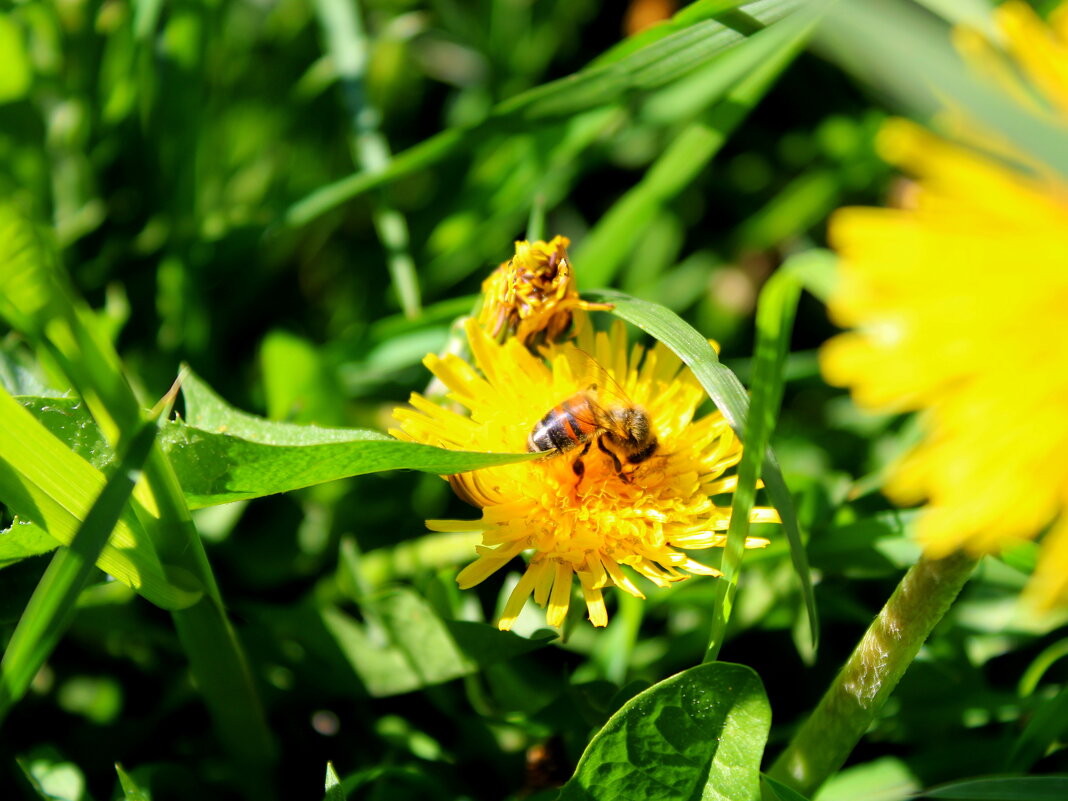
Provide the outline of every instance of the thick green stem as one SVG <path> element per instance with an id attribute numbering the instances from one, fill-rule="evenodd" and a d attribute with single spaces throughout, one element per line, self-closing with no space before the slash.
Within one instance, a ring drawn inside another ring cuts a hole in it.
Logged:
<path id="1" fill-rule="evenodd" d="M 910 569 L 859 643 L 815 710 L 773 765 L 768 775 L 809 796 L 843 764 L 861 738 L 935 626 L 949 608 L 973 570 L 977 560 L 962 554 L 956 554 L 940 560 L 922 559 Z"/>

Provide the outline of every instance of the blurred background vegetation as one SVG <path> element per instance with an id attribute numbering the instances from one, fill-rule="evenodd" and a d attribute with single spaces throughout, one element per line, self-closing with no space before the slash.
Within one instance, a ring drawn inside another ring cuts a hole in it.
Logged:
<path id="1" fill-rule="evenodd" d="M 674 309 L 722 346 L 722 357 L 746 380 L 755 300 L 763 281 L 786 257 L 822 245 L 826 218 L 839 205 L 883 202 L 895 180 L 873 151 L 873 135 L 891 107 L 836 67 L 809 53 L 790 61 L 726 123 L 710 61 L 663 85 L 619 91 L 608 102 L 480 127 L 431 164 L 305 220 L 293 204 L 358 170 L 380 135 L 397 154 L 450 127 L 480 125 L 503 100 L 581 69 L 641 27 L 676 11 L 672 0 L 601 3 L 585 0 L 363 0 L 359 3 L 299 0 L 30 0 L 4 4 L 0 17 L 0 191 L 54 226 L 69 274 L 107 324 L 147 407 L 165 393 L 184 361 L 234 405 L 278 420 L 385 429 L 392 408 L 428 382 L 420 358 L 447 345 L 452 320 L 471 309 L 483 278 L 525 236 L 532 211 L 544 211 L 544 233 L 570 236 L 580 288 L 611 284 Z M 393 552 L 425 537 L 423 519 L 472 515 L 436 476 L 402 473 L 369 476 L 200 512 L 195 518 L 264 698 L 280 757 L 278 798 L 316 798 L 329 759 L 357 798 L 528 798 L 568 776 L 590 735 L 627 697 L 702 658 L 713 582 L 697 579 L 615 608 L 609 629 L 595 632 L 576 613 L 565 642 L 525 641 L 512 658 L 440 675 L 417 668 L 399 690 L 378 685 L 350 631 L 375 615 L 365 601 L 391 582 L 403 586 L 413 615 L 446 620 L 492 620 L 501 581 L 459 594 L 453 562 L 411 566 Z M 748 556 L 731 638 L 721 656 L 757 669 L 772 701 L 774 753 L 818 696 L 916 553 L 906 536 L 911 513 L 892 512 L 876 490 L 878 473 L 914 436 L 909 422 L 863 414 L 819 379 L 814 350 L 832 331 L 820 302 L 806 295 L 798 318 L 775 445 L 808 532 L 823 626 L 818 655 L 794 646 L 800 604 L 784 544 Z M 245 781 L 216 742 L 167 614 L 102 582 L 84 594 L 73 627 L 0 731 L 0 796 L 34 798 L 28 774 L 61 798 L 120 798 L 116 761 L 154 798 L 232 798 Z M 1065 677 L 1056 632 L 1005 627 L 1025 572 L 988 559 L 843 773 L 819 799 L 899 798 L 938 781 L 983 773 L 1000 764 L 1008 735 Z M 6 641 L 47 561 L 40 556 L 0 571 L 0 641 Z M 726 28 L 751 34 L 772 2 L 731 18 L 733 3 L 721 3 Z M 697 125 L 723 132 L 722 146 L 682 147 Z M 11 333 L 3 342 L 9 363 L 29 363 L 27 348 Z M 366 54 L 363 73 L 342 86 L 338 66 Z M 353 28 L 331 55 L 331 37 L 347 7 Z M 376 223 L 402 232 L 387 248 Z M 536 614 L 516 627 L 525 638 L 538 628 Z M 1055 754 L 1045 770 L 1066 769 Z"/>

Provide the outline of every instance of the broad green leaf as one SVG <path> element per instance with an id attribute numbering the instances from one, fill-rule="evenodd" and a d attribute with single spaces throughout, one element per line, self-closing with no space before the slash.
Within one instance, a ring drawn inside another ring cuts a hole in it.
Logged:
<path id="1" fill-rule="evenodd" d="M 485 624 L 460 621 L 446 621 L 439 617 L 425 600 L 410 590 L 396 589 L 364 601 L 366 623 L 360 623 L 336 608 L 324 608 L 321 620 L 371 696 L 380 697 L 408 692 L 471 674 L 483 666 L 511 658 L 542 647 L 547 641 L 523 638 L 509 632 L 500 632 Z"/>
<path id="2" fill-rule="evenodd" d="M 28 557 L 40 555 L 50 552 L 59 546 L 59 542 L 46 531 L 39 526 L 33 523 L 16 519 L 8 529 L 0 532 L 0 568 L 10 565 Z"/>
<path id="3" fill-rule="evenodd" d="M 59 640 L 71 617 L 78 597 L 89 580 L 98 559 L 127 504 L 156 436 L 157 429 L 154 423 L 146 423 L 128 441 L 125 452 L 83 520 L 69 547 L 61 550 L 53 557 L 23 613 L 0 662 L 0 722 L 21 698 Z"/>
<path id="4" fill-rule="evenodd" d="M 102 470 L 114 460 L 114 451 L 97 426 L 86 406 L 80 399 L 67 397 L 61 398 L 19 396 L 15 399 L 56 437 L 95 468 Z"/>
<path id="5" fill-rule="evenodd" d="M 734 601 L 759 478 L 765 453 L 778 416 L 783 390 L 783 372 L 801 288 L 786 265 L 772 276 L 761 291 L 756 316 L 756 344 L 754 358 L 751 405 L 746 415 L 745 448 L 737 470 L 738 481 L 732 498 L 732 510 L 725 547 L 720 566 L 724 576 L 715 585 L 715 603 L 709 643 L 705 661 L 716 659 L 723 644 Z"/>
<path id="6" fill-rule="evenodd" d="M 196 508 L 293 490 L 332 480 L 387 470 L 410 469 L 445 475 L 534 458 L 536 454 L 478 453 L 454 451 L 421 444 L 399 441 L 378 432 L 360 429 L 334 429 L 274 422 L 233 409 L 190 372 L 182 383 L 190 422 L 169 422 L 160 435 L 191 507 Z"/>
<path id="7" fill-rule="evenodd" d="M 613 313 L 645 331 L 670 348 L 687 364 L 729 424 L 744 443 L 746 439 L 746 422 L 750 403 L 744 388 L 733 373 L 721 363 L 714 349 L 704 337 L 672 311 L 661 306 L 634 298 L 614 290 L 598 290 L 584 293 L 586 299 L 596 302 L 613 304 Z M 818 642 L 818 628 L 815 604 L 807 558 L 792 498 L 770 446 L 765 453 L 761 472 L 768 495 L 781 516 L 783 527 L 790 545 L 791 558 L 800 581 L 809 619 L 809 630 L 813 646 Z"/>
<path id="8" fill-rule="evenodd" d="M 5 392 L 0 391 L 0 499 L 15 514 L 47 531 L 59 544 L 70 546 L 79 527 L 106 483 L 103 473 L 72 451 L 35 419 L 31 413 Z M 195 602 L 199 595 L 199 590 L 179 586 L 167 578 L 146 538 L 143 526 L 128 506 L 122 513 L 109 542 L 101 551 L 97 564 L 100 569 L 133 588 L 152 602 L 164 608 L 177 609 Z"/>
<path id="9" fill-rule="evenodd" d="M 597 733 L 582 756 L 573 778 L 564 786 L 558 801 L 673 801 L 696 798 L 712 801 L 747 801 L 759 799 L 760 762 L 770 726 L 771 713 L 761 681 L 747 666 L 719 662 L 700 665 L 660 682 L 627 702 Z"/>
<path id="10" fill-rule="evenodd" d="M 285 223 L 290 226 L 303 225 L 342 203 L 371 189 L 430 166 L 461 148 L 466 148 L 492 133 L 569 117 L 590 109 L 624 100 L 633 93 L 651 90 L 684 76 L 746 39 L 742 34 L 702 13 L 694 15 L 693 21 L 618 59 L 592 65 L 570 76 L 538 86 L 500 103 L 482 123 L 466 127 L 448 129 L 399 154 L 382 171 L 358 173 L 317 190 L 289 208 L 285 215 Z M 761 24 L 779 17 L 798 4 L 780 1 L 755 4 L 749 9 Z"/>
<path id="11" fill-rule="evenodd" d="M 1062 801 L 1068 797 L 1068 776 L 1021 776 L 973 779 L 947 784 L 927 790 L 919 795 L 923 798 L 954 799 L 961 801 Z"/>

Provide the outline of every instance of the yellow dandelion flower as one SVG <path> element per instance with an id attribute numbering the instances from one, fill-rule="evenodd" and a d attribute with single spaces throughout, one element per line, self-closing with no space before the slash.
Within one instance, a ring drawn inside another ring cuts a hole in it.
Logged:
<path id="1" fill-rule="evenodd" d="M 536 347 L 547 342 L 555 342 L 565 336 L 570 329 L 575 311 L 610 308 L 584 301 L 579 297 L 567 251 L 570 241 L 567 237 L 557 236 L 550 241 L 516 241 L 515 255 L 508 261 L 501 264 L 483 283 L 483 305 L 478 317 L 479 323 L 492 337 L 500 341 L 513 336 L 529 347 Z"/>
<path id="2" fill-rule="evenodd" d="M 483 510 L 481 520 L 428 520 L 430 530 L 445 532 L 478 530 L 483 534 L 477 557 L 456 579 L 464 589 L 478 584 L 525 552 L 531 553 L 527 569 L 507 601 L 498 627 L 509 630 L 530 596 L 547 610 L 548 624 L 560 626 L 569 608 L 574 575 L 578 577 L 591 622 L 597 627 L 608 624 L 603 590 L 610 585 L 644 598 L 630 571 L 662 587 L 695 574 L 715 576 L 720 572 L 685 553 L 724 545 L 731 509 L 716 504 L 712 496 L 733 491 L 737 479 L 723 474 L 741 458 L 741 445 L 719 412 L 693 419 L 704 393 L 694 377 L 666 347 L 628 349 L 621 322 L 606 335 L 585 327 L 576 340 L 545 348 L 545 360 L 534 355 L 514 337 L 500 343 L 470 320 L 466 329 L 475 365 L 455 356 L 428 356 L 423 363 L 450 389 L 449 398 L 469 410 L 465 415 L 413 394 L 410 407 L 394 411 L 402 430 L 391 431 L 397 437 L 449 448 L 494 452 L 526 452 L 530 433 L 549 411 L 590 389 L 589 378 L 577 365 L 594 362 L 629 401 L 646 412 L 658 445 L 649 457 L 635 464 L 620 463 L 610 448 L 594 444 L 601 433 L 587 441 L 592 447 L 553 452 L 541 459 L 452 476 L 450 482 L 461 497 Z M 761 522 L 778 522 L 774 509 L 756 508 L 751 519 Z M 763 547 L 768 540 L 752 537 L 746 547 Z"/>
<path id="3" fill-rule="evenodd" d="M 926 501 L 916 532 L 927 552 L 936 557 L 961 548 L 976 555 L 999 552 L 1008 545 L 1044 534 L 1042 552 L 1029 596 L 1042 607 L 1068 598 L 1068 301 L 1068 183 L 1040 168 L 1025 176 L 999 160 L 950 143 L 908 123 L 894 120 L 881 132 L 881 155 L 918 178 L 908 209 L 841 209 L 831 221 L 830 239 L 841 256 L 841 280 L 828 304 L 834 321 L 853 330 L 829 341 L 820 356 L 827 381 L 851 388 L 856 402 L 871 408 L 924 411 L 925 439 L 892 470 L 885 491 L 902 505 Z M 1068 5 L 1062 6 L 1056 29 L 1045 28 L 1025 5 L 1011 1 L 997 11 L 1010 54 L 1019 58 L 1020 68 L 1062 113 L 1068 112 Z"/>

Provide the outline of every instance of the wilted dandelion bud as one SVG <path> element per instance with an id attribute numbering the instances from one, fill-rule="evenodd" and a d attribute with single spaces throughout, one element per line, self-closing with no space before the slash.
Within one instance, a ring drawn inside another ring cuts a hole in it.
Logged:
<path id="1" fill-rule="evenodd" d="M 481 328 L 499 343 L 512 336 L 532 350 L 543 344 L 562 340 L 570 332 L 575 310 L 605 309 L 610 307 L 586 302 L 579 297 L 567 251 L 570 241 L 566 236 L 556 236 L 550 242 L 521 240 L 515 243 L 515 255 L 496 269 L 483 283 L 483 303 L 478 320 Z"/>

